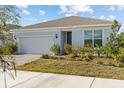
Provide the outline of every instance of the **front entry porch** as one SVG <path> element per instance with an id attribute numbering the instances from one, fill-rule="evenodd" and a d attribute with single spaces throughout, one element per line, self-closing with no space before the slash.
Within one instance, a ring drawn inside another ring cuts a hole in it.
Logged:
<path id="1" fill-rule="evenodd" d="M 61 34 L 61 47 L 62 55 L 64 52 L 64 44 L 68 44 L 72 45 L 72 31 L 62 31 Z"/>

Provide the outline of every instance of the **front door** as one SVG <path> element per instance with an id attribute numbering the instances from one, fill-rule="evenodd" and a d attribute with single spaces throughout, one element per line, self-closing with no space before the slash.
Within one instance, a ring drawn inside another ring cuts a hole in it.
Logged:
<path id="1" fill-rule="evenodd" d="M 67 32 L 67 44 L 70 44 L 71 46 L 72 42 L 72 32 Z"/>

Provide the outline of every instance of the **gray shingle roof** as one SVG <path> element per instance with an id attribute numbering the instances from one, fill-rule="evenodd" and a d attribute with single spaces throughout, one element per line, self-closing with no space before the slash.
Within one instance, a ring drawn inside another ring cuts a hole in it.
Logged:
<path id="1" fill-rule="evenodd" d="M 49 21 L 36 24 L 23 27 L 23 29 L 39 28 L 56 27 L 65 27 L 72 26 L 85 25 L 89 25 L 104 24 L 109 24 L 113 23 L 110 21 L 97 19 L 89 18 L 82 17 L 76 16 L 69 16 L 71 17 L 66 17 L 62 18 Z"/>

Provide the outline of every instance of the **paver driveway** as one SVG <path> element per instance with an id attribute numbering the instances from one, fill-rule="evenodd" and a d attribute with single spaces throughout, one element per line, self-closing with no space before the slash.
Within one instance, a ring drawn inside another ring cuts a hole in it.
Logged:
<path id="1" fill-rule="evenodd" d="M 14 88 L 90 88 L 88 87 L 95 88 L 115 88 L 113 87 L 118 88 L 124 88 L 124 80 L 107 79 L 98 78 L 90 77 L 77 76 L 69 75 L 56 74 L 44 73 L 34 72 L 22 71 L 18 71 L 17 73 L 18 75 L 16 79 L 14 80 L 7 75 L 7 87 Z M 0 72 L 0 87 L 4 87 L 4 80 L 2 75 Z"/>

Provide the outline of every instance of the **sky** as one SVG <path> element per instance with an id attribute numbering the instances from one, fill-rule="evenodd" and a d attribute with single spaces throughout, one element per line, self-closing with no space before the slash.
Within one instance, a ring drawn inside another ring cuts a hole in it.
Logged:
<path id="1" fill-rule="evenodd" d="M 107 20 L 112 20 L 116 19 L 117 20 L 122 24 L 121 31 L 124 31 L 123 28 L 124 30 L 124 6 L 120 5 L 116 6 L 112 5 L 90 5 L 92 6 L 88 5 L 73 5 L 75 6 L 71 5 L 22 5 L 20 6 L 16 6 L 18 7 L 20 11 L 19 12 L 21 17 L 20 20 L 20 24 L 23 26 L 39 23 L 44 22 L 51 20 L 60 18 L 68 16 L 77 16 L 93 18 Z"/>

